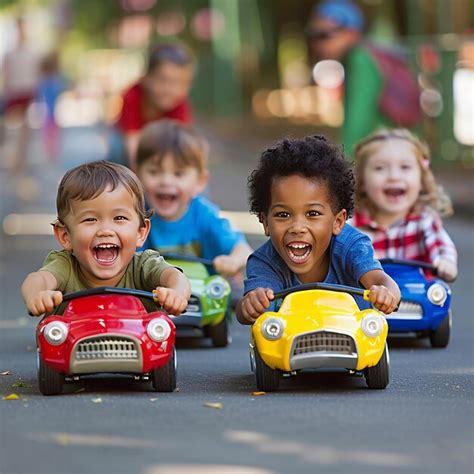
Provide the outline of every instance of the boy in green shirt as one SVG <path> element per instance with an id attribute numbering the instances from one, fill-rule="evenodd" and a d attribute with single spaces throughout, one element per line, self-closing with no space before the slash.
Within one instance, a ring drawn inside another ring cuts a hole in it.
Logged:
<path id="1" fill-rule="evenodd" d="M 126 167 L 104 161 L 77 166 L 65 174 L 59 186 L 56 200 L 58 217 L 54 225 L 54 235 L 64 250 L 50 252 L 40 270 L 29 274 L 23 282 L 21 290 L 28 311 L 35 316 L 50 312 L 62 302 L 63 294 L 90 288 L 107 286 L 155 291 L 158 302 L 170 314 L 178 315 L 185 310 L 190 294 L 190 284 L 186 277 L 177 269 L 167 264 L 157 251 L 136 252 L 136 248 L 142 247 L 150 229 L 149 215 L 145 210 L 143 188 L 135 174 Z"/>

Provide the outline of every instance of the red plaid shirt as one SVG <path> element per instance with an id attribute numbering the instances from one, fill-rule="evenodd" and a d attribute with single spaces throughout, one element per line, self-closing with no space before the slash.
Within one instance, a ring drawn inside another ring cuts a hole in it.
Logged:
<path id="1" fill-rule="evenodd" d="M 453 242 L 443 227 L 440 217 L 433 212 L 424 212 L 417 214 L 409 214 L 399 221 L 387 228 L 378 224 L 368 215 L 358 210 L 350 221 L 352 225 L 368 235 L 372 241 L 376 258 L 390 258 L 416 260 L 432 263 L 439 257 L 445 258 L 457 264 L 457 252 Z"/>

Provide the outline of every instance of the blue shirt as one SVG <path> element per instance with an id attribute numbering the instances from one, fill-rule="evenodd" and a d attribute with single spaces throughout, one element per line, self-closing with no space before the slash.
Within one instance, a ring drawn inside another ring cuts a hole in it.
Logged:
<path id="1" fill-rule="evenodd" d="M 382 269 L 380 262 L 374 258 L 374 251 L 369 237 L 346 223 L 339 235 L 331 237 L 329 270 L 323 283 L 339 284 L 356 287 L 360 287 L 360 278 L 369 271 Z M 297 277 L 287 266 L 273 246 L 271 240 L 269 240 L 249 256 L 246 269 L 247 277 L 244 283 L 244 294 L 257 288 L 271 288 L 274 293 L 302 283 Z M 356 296 L 357 303 L 362 309 L 370 306 L 361 298 Z"/>
<path id="2" fill-rule="evenodd" d="M 175 221 L 166 221 L 155 215 L 151 219 L 151 230 L 143 248 L 158 249 L 162 254 L 169 253 L 177 253 L 195 256 L 211 260 L 220 255 L 229 255 L 237 243 L 246 243 L 245 237 L 241 233 L 234 230 L 227 219 L 219 216 L 219 208 L 204 197 L 198 196 L 191 201 L 187 211 L 181 218 Z"/>

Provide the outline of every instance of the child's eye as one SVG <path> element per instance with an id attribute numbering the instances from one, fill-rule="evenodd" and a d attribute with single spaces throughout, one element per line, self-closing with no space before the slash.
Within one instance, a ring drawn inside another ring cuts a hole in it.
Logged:
<path id="1" fill-rule="evenodd" d="M 95 222 L 96 220 L 96 218 L 90 217 L 86 218 L 85 218 L 80 222 Z"/>
<path id="2" fill-rule="evenodd" d="M 412 166 L 410 165 L 403 165 L 402 164 L 401 169 L 405 171 L 407 170 L 411 170 L 412 168 Z"/>
<path id="3" fill-rule="evenodd" d="M 311 210 L 306 213 L 307 217 L 317 217 L 321 215 L 321 213 L 319 211 L 315 210 Z"/>
<path id="4" fill-rule="evenodd" d="M 124 221 L 122 220 L 127 220 L 129 219 L 125 216 L 119 215 L 121 216 L 117 216 L 116 215 L 115 220 Z"/>
<path id="5" fill-rule="evenodd" d="M 274 216 L 278 218 L 282 218 L 284 219 L 289 217 L 291 215 L 287 212 L 285 211 L 281 211 L 274 214 Z"/>

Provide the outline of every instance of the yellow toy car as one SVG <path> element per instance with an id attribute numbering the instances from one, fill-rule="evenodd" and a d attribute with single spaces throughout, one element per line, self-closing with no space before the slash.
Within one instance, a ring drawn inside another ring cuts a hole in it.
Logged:
<path id="1" fill-rule="evenodd" d="M 384 316 L 375 309 L 360 310 L 353 295 L 358 295 L 367 300 L 369 291 L 346 286 L 321 283 L 312 283 L 292 287 L 275 294 L 275 300 L 283 300 L 277 311 L 269 311 L 261 315 L 253 325 L 251 333 L 250 351 L 251 367 L 256 376 L 257 388 L 263 391 L 272 391 L 277 390 L 282 375 L 294 375 L 301 369 L 333 368 L 344 368 L 354 373 L 363 373 L 370 389 L 383 389 L 389 384 L 389 355 L 386 343 L 388 326 Z"/>

